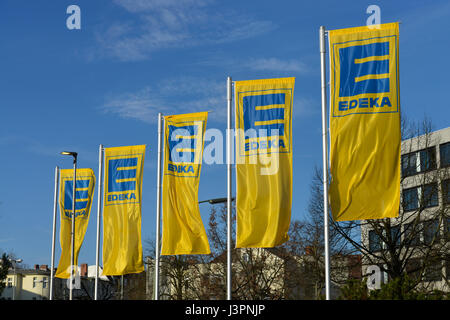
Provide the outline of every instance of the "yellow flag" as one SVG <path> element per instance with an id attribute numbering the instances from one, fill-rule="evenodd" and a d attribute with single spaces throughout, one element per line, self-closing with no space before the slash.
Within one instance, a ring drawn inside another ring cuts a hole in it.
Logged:
<path id="1" fill-rule="evenodd" d="M 330 138 L 330 168 L 331 172 L 330 197 L 331 208 L 334 219 L 338 221 L 389 218 L 398 216 L 400 199 L 400 151 L 401 143 L 400 122 L 398 44 L 399 32 L 397 23 L 386 24 L 329 31 L 331 75 Z"/>
<path id="2" fill-rule="evenodd" d="M 237 226 L 236 247 L 275 247 L 287 241 L 291 215 L 292 193 L 292 112 L 295 78 L 281 78 L 275 79 L 240 81 L 235 82 L 236 125 L 236 193 Z"/>
<path id="3" fill-rule="evenodd" d="M 62 278 L 70 278 L 72 245 L 71 238 L 72 225 L 73 205 L 73 169 L 64 169 L 60 171 L 60 182 L 59 201 L 61 222 L 60 233 L 60 240 L 62 251 L 55 277 Z M 78 263 L 78 257 L 81 246 L 83 242 L 86 231 L 88 225 L 94 190 L 96 180 L 92 169 L 82 169 L 76 169 L 75 212 L 74 257 L 74 271 Z"/>
<path id="4" fill-rule="evenodd" d="M 165 116 L 165 144 L 163 190 L 163 229 L 161 255 L 194 254 L 210 254 L 210 249 L 207 237 L 198 206 L 198 189 L 201 169 L 205 130 L 208 112 L 195 113 L 169 116 Z"/>
<path id="5" fill-rule="evenodd" d="M 141 235 L 141 214 L 142 192 L 142 180 L 146 145 L 130 146 L 105 148 L 105 174 L 103 212 L 103 275 L 120 275 L 132 273 L 139 273 L 144 271 Z"/>

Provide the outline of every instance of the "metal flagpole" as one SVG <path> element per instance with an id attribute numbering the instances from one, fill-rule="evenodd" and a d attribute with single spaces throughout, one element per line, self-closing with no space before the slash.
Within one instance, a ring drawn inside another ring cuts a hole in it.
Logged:
<path id="1" fill-rule="evenodd" d="M 158 147 L 157 182 L 157 202 L 156 225 L 156 233 L 155 256 L 155 265 L 154 269 L 155 273 L 154 290 L 154 299 L 159 301 L 159 284 L 160 246 L 160 227 L 161 205 L 161 172 L 162 150 L 162 132 L 163 118 L 162 113 L 158 113 Z"/>
<path id="2" fill-rule="evenodd" d="M 103 146 L 104 145 L 100 144 L 99 149 L 99 153 L 98 188 L 98 194 L 97 217 L 97 227 L 96 250 L 96 265 L 95 282 L 94 299 L 98 301 L 98 289 L 99 267 L 99 261 L 100 239 L 100 234 L 101 212 L 101 206 L 103 194 L 102 192 L 103 182 Z"/>
<path id="3" fill-rule="evenodd" d="M 69 300 L 72 300 L 73 296 L 73 274 L 74 270 L 75 248 L 75 224 L 76 192 L 76 180 L 77 158 L 77 154 L 73 154 L 74 159 L 73 162 L 74 166 L 73 177 L 73 196 L 72 207 L 73 207 L 71 231 L 71 264 L 70 283 Z"/>
<path id="4" fill-rule="evenodd" d="M 57 207 L 58 198 L 59 180 L 59 167 L 57 166 L 56 165 L 55 172 L 54 196 L 53 222 L 52 237 L 51 263 L 50 288 L 49 300 L 53 300 L 53 296 L 54 274 L 54 261 L 55 245 L 56 229 Z"/>
<path id="5" fill-rule="evenodd" d="M 232 137 L 231 133 L 232 124 L 231 126 L 232 116 L 232 80 L 230 76 L 227 79 L 227 300 L 231 300 L 231 292 L 232 288 L 231 277 L 232 273 L 231 262 L 231 249 L 232 236 L 231 232 L 232 216 L 232 169 L 231 146 L 231 141 Z"/>
<path id="6" fill-rule="evenodd" d="M 321 69 L 321 87 L 322 109 L 322 130 L 323 152 L 323 179 L 324 223 L 324 235 L 325 257 L 325 282 L 326 300 L 330 300 L 330 268 L 329 245 L 329 228 L 328 221 L 329 223 L 328 206 L 328 169 L 327 152 L 328 148 L 327 131 L 327 121 L 326 117 L 327 105 L 326 98 L 327 100 L 326 91 L 326 70 L 325 72 L 326 63 L 325 30 L 325 26 L 320 26 L 320 47 Z"/>

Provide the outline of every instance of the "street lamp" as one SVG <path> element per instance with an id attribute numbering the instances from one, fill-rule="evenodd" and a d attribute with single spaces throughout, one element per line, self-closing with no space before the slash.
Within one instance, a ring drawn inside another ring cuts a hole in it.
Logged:
<path id="1" fill-rule="evenodd" d="M 204 203 L 209 202 L 207 203 L 214 204 L 223 203 L 227 202 L 228 199 L 226 198 L 217 198 L 213 199 L 210 199 L 197 202 L 200 204 L 200 203 Z M 231 201 L 233 201 L 236 199 L 233 197 L 232 196 Z"/>
<path id="2" fill-rule="evenodd" d="M 72 209 L 73 211 L 71 219 L 71 264 L 70 279 L 69 296 L 69 300 L 72 300 L 73 281 L 74 261 L 75 231 L 75 215 L 76 193 L 76 179 L 77 157 L 77 152 L 66 151 L 62 151 L 61 154 L 64 155 L 71 155 L 73 158 L 74 171 L 73 174 L 73 182 L 72 205 Z"/>
<path id="3" fill-rule="evenodd" d="M 8 259 L 13 265 L 14 283 L 12 295 L 12 300 L 15 300 L 15 288 L 17 284 L 16 265 L 16 263 L 21 263 L 23 260 L 19 258 L 20 259 L 10 259 L 12 258 Z"/>
<path id="4" fill-rule="evenodd" d="M 232 271 L 231 260 L 231 212 L 232 202 L 236 199 L 231 196 L 231 189 L 229 188 L 228 197 L 224 198 L 218 198 L 200 201 L 197 203 L 203 203 L 207 202 L 212 205 L 220 203 L 226 203 L 227 209 L 227 300 L 231 300 L 231 275 Z M 231 202 L 228 204 L 228 200 Z"/>

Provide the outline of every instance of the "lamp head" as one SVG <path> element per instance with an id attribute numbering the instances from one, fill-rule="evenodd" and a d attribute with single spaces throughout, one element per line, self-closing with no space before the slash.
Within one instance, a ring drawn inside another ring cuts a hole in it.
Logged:
<path id="1" fill-rule="evenodd" d="M 65 151 L 63 151 L 59 154 L 66 155 L 71 155 L 75 157 L 77 156 L 77 153 L 75 152 Z"/>
<path id="2" fill-rule="evenodd" d="M 73 156 L 73 161 L 74 165 L 76 164 L 77 160 L 77 152 L 65 151 L 60 152 L 61 155 L 69 155 Z"/>

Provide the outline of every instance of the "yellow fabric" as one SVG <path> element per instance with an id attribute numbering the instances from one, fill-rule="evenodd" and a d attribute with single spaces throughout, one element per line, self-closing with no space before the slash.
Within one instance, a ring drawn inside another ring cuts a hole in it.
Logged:
<path id="1" fill-rule="evenodd" d="M 208 112 L 202 112 L 188 114 L 165 116 L 164 166 L 163 187 L 163 228 L 161 255 L 199 254 L 210 254 L 210 249 L 205 229 L 200 214 L 198 202 L 198 191 L 204 142 L 204 133 L 206 127 Z"/>
<path id="2" fill-rule="evenodd" d="M 60 171 L 59 201 L 60 213 L 60 240 L 62 251 L 55 277 L 67 279 L 70 278 L 72 242 L 71 241 L 72 219 L 73 211 L 72 207 L 73 187 L 73 169 L 64 169 Z M 74 273 L 78 264 L 78 256 L 88 226 L 93 194 L 96 180 L 92 169 L 82 169 L 76 169 L 76 194 L 75 217 L 74 258 Z"/>
<path id="3" fill-rule="evenodd" d="M 236 208 L 237 223 L 236 247 L 275 247 L 287 241 L 291 215 L 292 189 L 292 112 L 295 78 L 272 79 L 241 81 L 235 82 L 236 128 Z M 274 128 L 279 130 L 272 134 Z"/>
<path id="4" fill-rule="evenodd" d="M 105 176 L 103 210 L 103 275 L 121 275 L 131 273 L 139 273 L 144 271 L 141 235 L 141 220 L 142 180 L 146 145 L 105 148 L 104 152 L 105 158 Z"/>
<path id="5" fill-rule="evenodd" d="M 400 199 L 400 148 L 401 144 L 398 57 L 398 23 L 386 24 L 329 31 L 331 79 L 330 134 L 330 167 L 331 179 L 329 197 L 333 218 L 337 221 L 389 218 L 398 216 Z"/>

